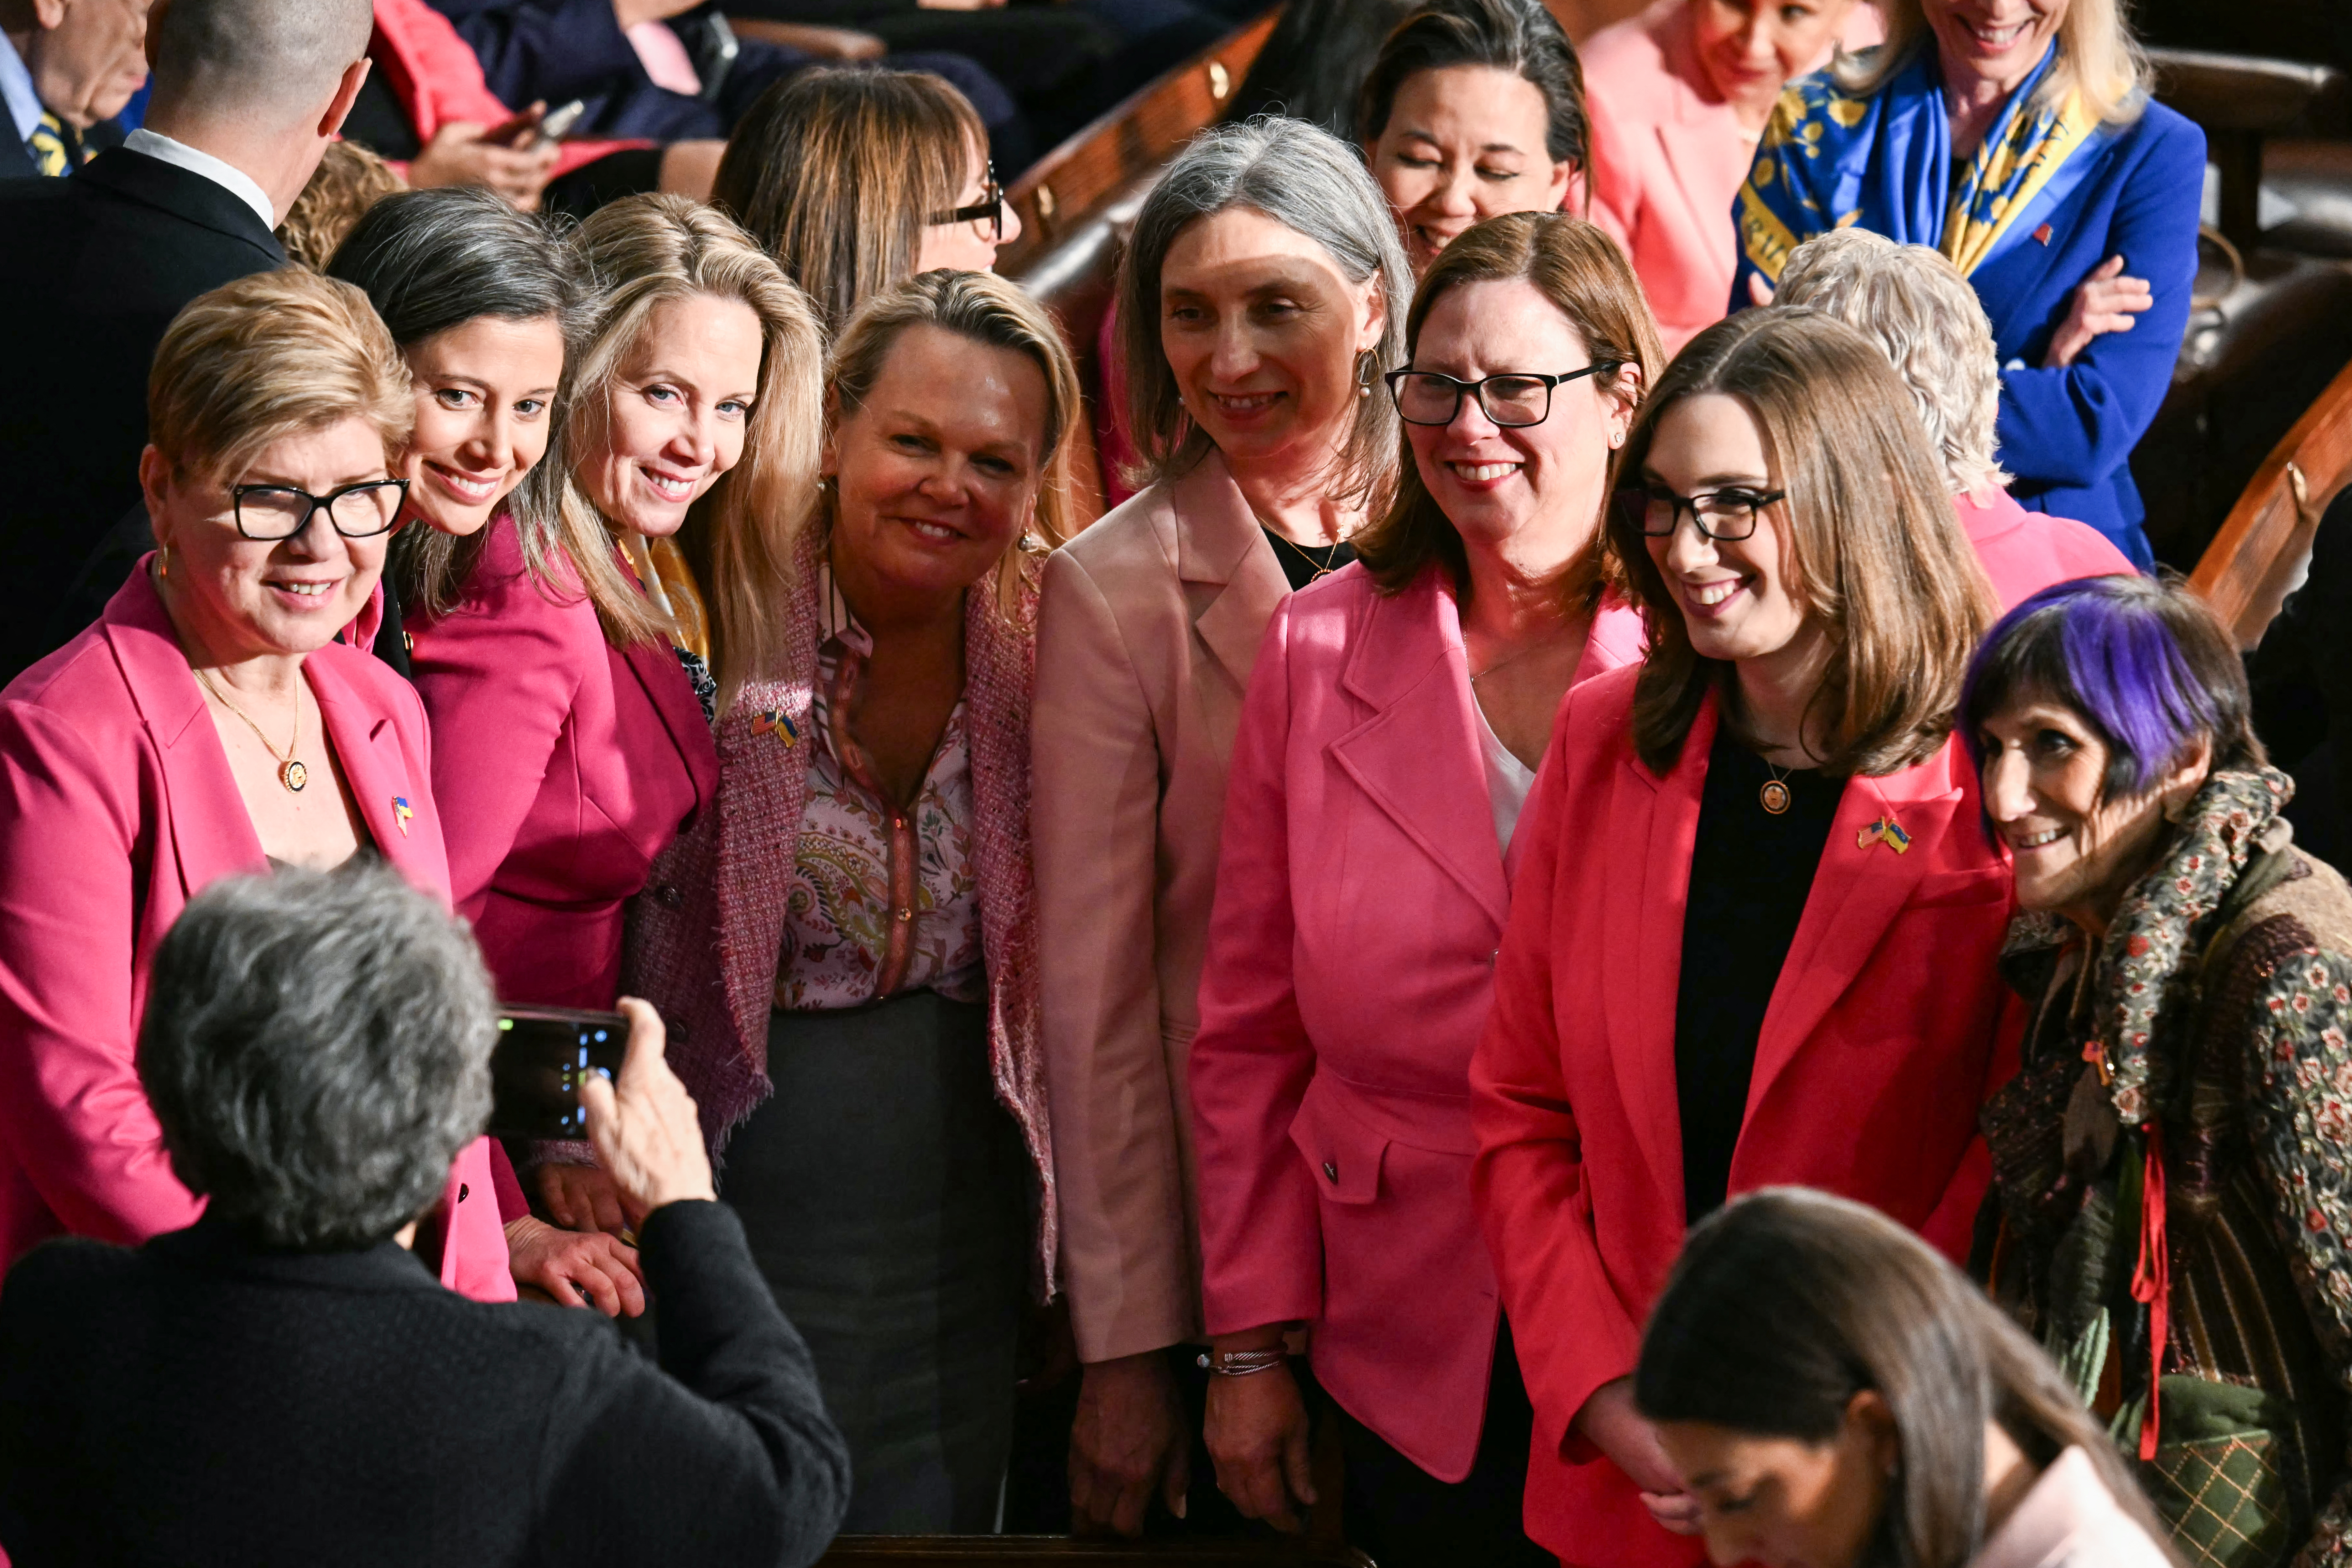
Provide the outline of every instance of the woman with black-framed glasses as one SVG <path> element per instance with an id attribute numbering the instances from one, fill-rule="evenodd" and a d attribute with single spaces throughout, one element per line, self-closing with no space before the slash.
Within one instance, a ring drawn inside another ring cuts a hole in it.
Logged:
<path id="1" fill-rule="evenodd" d="M 163 336 L 150 379 L 151 437 L 140 469 L 157 550 L 141 562 L 95 625 L 0 691 L 0 1263 L 59 1231 L 129 1244 L 191 1224 L 201 1207 L 178 1177 L 136 1077 L 133 1049 L 155 946 L 188 900 L 220 877 L 292 865 L 323 869 L 371 853 L 446 902 L 449 879 L 423 709 L 413 689 L 373 656 L 336 640 L 376 588 L 404 485 L 391 471 L 415 418 L 409 371 L 364 295 L 352 286 L 294 269 L 247 277 L 192 302 Z M 512 1300 L 517 1294 L 505 1222 L 526 1212 L 511 1173 L 486 1138 L 461 1152 L 419 1247 L 446 1285 L 478 1300 Z"/>

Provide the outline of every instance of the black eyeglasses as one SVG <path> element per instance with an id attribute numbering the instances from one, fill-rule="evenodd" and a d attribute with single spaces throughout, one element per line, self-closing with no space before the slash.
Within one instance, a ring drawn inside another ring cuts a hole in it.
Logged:
<path id="1" fill-rule="evenodd" d="M 1738 542 L 1753 535 L 1759 513 L 1766 507 L 1785 500 L 1785 491 L 1759 492 L 1732 486 L 1684 498 L 1659 486 L 1621 489 L 1617 500 L 1628 521 L 1647 537 L 1666 538 L 1675 534 L 1683 515 L 1689 514 L 1699 532 L 1709 540 Z"/>
<path id="2" fill-rule="evenodd" d="M 1617 370 L 1621 362 L 1601 361 L 1566 374 L 1506 373 L 1468 383 L 1437 373 L 1402 369 L 1387 373 L 1384 377 L 1401 417 L 1409 424 L 1438 427 L 1451 424 L 1458 413 L 1463 395 L 1473 394 L 1488 419 L 1499 426 L 1520 427 L 1541 424 L 1548 418 L 1554 388 L 1588 376 Z"/>
<path id="3" fill-rule="evenodd" d="M 344 486 L 320 497 L 294 487 L 252 484 L 233 486 L 230 489 L 237 529 L 242 536 L 252 541 L 279 541 L 302 533 L 315 513 L 323 510 L 338 534 L 352 539 L 371 537 L 388 531 L 396 521 L 409 483 L 404 479 L 386 479 Z"/>
<path id="4" fill-rule="evenodd" d="M 927 221 L 935 226 L 982 221 L 987 222 L 989 237 L 992 242 L 1001 239 L 1003 192 L 994 177 L 992 160 L 986 164 L 982 200 L 931 217 Z"/>

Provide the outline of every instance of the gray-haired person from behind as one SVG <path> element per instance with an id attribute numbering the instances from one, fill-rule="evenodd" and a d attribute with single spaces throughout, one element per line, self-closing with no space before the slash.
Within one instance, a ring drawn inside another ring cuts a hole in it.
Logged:
<path id="1" fill-rule="evenodd" d="M 596 1314 L 472 1302 L 444 1289 L 405 1248 L 457 1154 L 488 1119 L 495 1002 L 477 949 L 463 925 L 387 868 L 360 865 L 219 881 L 192 901 L 159 949 L 137 1058 L 176 1174 L 209 1205 L 196 1225 L 133 1248 L 61 1239 L 23 1258 L 0 1294 L 0 1541 L 16 1564 L 232 1564 L 600 1563 L 807 1564 L 828 1546 L 848 1497 L 847 1454 L 823 1408 L 806 1351 L 751 1266 L 738 1221 L 717 1202 L 693 1101 L 665 1063 L 659 1018 L 631 998 L 629 1053 L 614 1085 L 594 1079 L 583 1093 L 598 1152 L 624 1189 L 651 1210 L 641 1234 L 645 1271 L 663 1295 L 659 1369 L 625 1346 Z"/>
<path id="2" fill-rule="evenodd" d="M 2029 510 L 2011 497 L 1996 450 L 2001 379 L 1991 325 L 1973 289 L 1950 260 L 1930 247 L 1900 244 L 1872 231 L 1850 226 L 1819 235 L 1793 250 L 1781 274 L 1775 304 L 1819 310 L 1854 327 L 1886 353 L 1906 385 L 1952 491 L 1954 509 L 2005 609 L 2060 581 L 2136 571 L 2127 557 L 2096 529 L 2071 519 Z"/>

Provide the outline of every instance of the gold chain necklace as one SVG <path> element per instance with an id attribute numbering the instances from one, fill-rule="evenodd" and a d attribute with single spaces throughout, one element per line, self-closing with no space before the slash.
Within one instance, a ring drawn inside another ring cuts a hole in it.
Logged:
<path id="1" fill-rule="evenodd" d="M 277 749 L 256 721 L 240 708 L 226 698 L 204 669 L 198 668 L 194 672 L 206 689 L 225 708 L 247 726 L 278 763 L 277 773 L 278 781 L 289 792 L 299 794 L 307 785 L 307 767 L 294 755 L 299 742 L 300 694 L 298 684 L 294 704 L 294 734 L 281 759 Z"/>
<path id="2" fill-rule="evenodd" d="M 1777 768 L 1767 760 L 1759 757 L 1772 775 L 1759 789 L 1759 800 L 1765 810 L 1771 815 L 1783 815 L 1790 809 L 1791 795 L 1786 780 L 1796 770 L 1792 768 Z"/>
<path id="3" fill-rule="evenodd" d="M 1569 634 L 1563 629 L 1490 664 L 1484 669 L 1470 673 L 1469 679 L 1473 685 L 1495 672 L 1535 653 L 1557 646 Z"/>
<path id="4" fill-rule="evenodd" d="M 1326 547 L 1326 562 L 1318 562 L 1301 546 L 1261 521 L 1261 525 L 1269 539 L 1286 548 L 1310 568 L 1312 574 L 1309 579 L 1310 584 L 1331 574 L 1339 568 L 1328 563 L 1330 553 L 1348 542 L 1343 538 Z"/>

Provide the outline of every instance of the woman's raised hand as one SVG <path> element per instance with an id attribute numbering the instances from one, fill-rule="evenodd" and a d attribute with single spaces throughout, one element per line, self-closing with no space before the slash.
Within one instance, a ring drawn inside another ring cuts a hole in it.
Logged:
<path id="1" fill-rule="evenodd" d="M 2121 275 L 2126 258 L 2117 254 L 2094 271 L 2076 289 L 2067 316 L 2052 339 L 2043 359 L 2044 369 L 2067 367 L 2100 334 L 2132 330 L 2135 316 L 2153 307 L 2152 287 L 2147 279 Z"/>
<path id="2" fill-rule="evenodd" d="M 716 1187 L 694 1100 L 665 1061 L 666 1030 L 655 1008 L 639 998 L 623 997 L 616 1005 L 631 1025 L 626 1056 L 615 1082 L 592 1076 L 580 1089 L 589 1135 L 604 1168 L 612 1174 L 623 1203 L 646 1214 L 671 1202 L 714 1199 Z"/>

